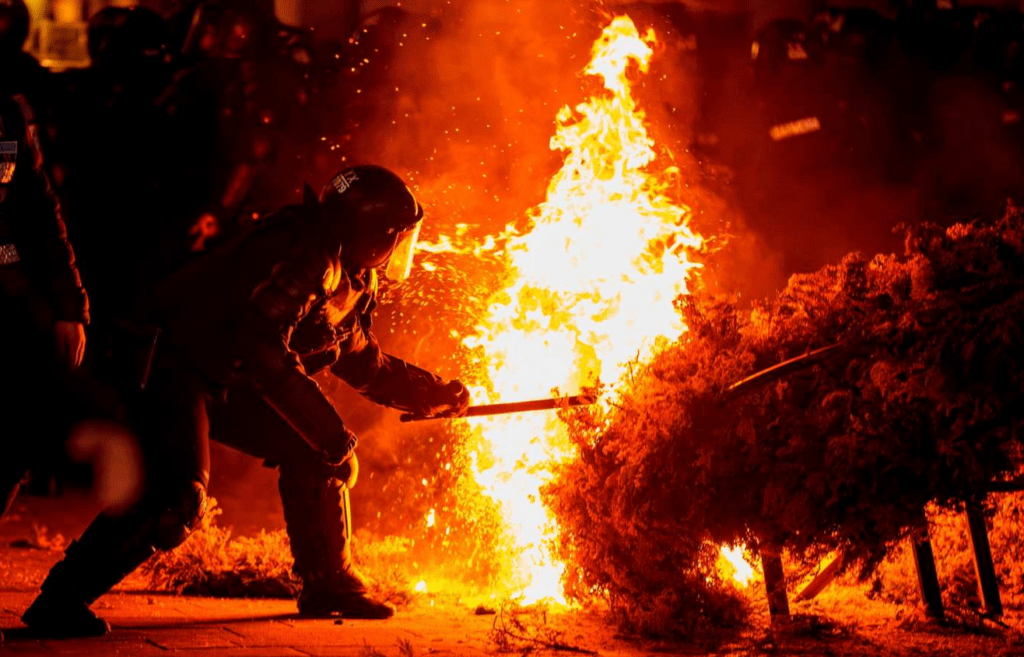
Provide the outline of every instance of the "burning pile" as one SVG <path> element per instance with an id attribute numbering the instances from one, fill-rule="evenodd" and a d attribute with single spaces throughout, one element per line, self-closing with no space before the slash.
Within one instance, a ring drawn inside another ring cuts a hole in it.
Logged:
<path id="1" fill-rule="evenodd" d="M 1013 210 L 1002 221 L 941 228 L 925 226 L 908 233 L 906 256 L 879 256 L 869 261 L 855 254 L 814 274 L 794 276 L 779 298 L 748 311 L 714 299 L 683 297 L 678 306 L 691 330 L 684 339 L 638 371 L 615 412 L 581 411 L 564 414 L 581 457 L 564 465 L 544 493 L 562 523 L 558 556 L 568 561 L 568 593 L 575 598 L 605 597 L 626 627 L 650 634 L 690 634 L 705 623 L 735 621 L 743 599 L 715 571 L 721 544 L 782 544 L 810 566 L 829 553 L 841 553 L 868 574 L 918 524 L 929 501 L 944 508 L 985 499 L 990 482 L 1013 475 L 1024 466 L 1019 436 L 1024 424 L 1024 351 L 1021 320 L 1024 305 L 1024 216 Z M 821 365 L 793 374 L 737 399 L 724 394 L 731 384 L 774 363 L 832 344 L 842 344 Z"/>
<path id="2" fill-rule="evenodd" d="M 689 209 L 670 198 L 669 187 L 678 172 L 670 167 L 656 170 L 654 145 L 631 93 L 630 75 L 646 72 L 652 53 L 653 31 L 641 36 L 631 19 L 616 17 L 596 42 L 586 74 L 601 79 L 603 90 L 577 108 L 562 108 L 551 147 L 564 153 L 564 165 L 550 182 L 546 201 L 534 210 L 530 232 L 513 238 L 507 248 L 513 281 L 492 299 L 488 313 L 467 343 L 485 370 L 473 397 L 501 401 L 548 396 L 552 385 L 565 392 L 622 382 L 632 363 L 648 361 L 662 344 L 681 335 L 686 328 L 671 302 L 686 291 L 697 265 L 689 259 L 704 241 L 689 228 Z M 528 601 L 561 597 L 562 565 L 551 557 L 545 545 L 555 526 L 539 495 L 553 464 L 574 459 L 576 451 L 556 416 L 545 414 L 471 420 L 474 473 L 485 494 L 497 501 L 504 521 L 512 560 L 509 585 Z M 606 394 L 601 402 L 607 408 L 613 398 Z"/>

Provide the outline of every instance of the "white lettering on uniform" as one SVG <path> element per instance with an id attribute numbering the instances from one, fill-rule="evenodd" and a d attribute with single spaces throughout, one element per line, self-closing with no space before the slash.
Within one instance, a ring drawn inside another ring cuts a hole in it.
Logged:
<path id="1" fill-rule="evenodd" d="M 343 172 L 336 176 L 332 181 L 333 186 L 335 187 L 339 194 L 345 193 L 358 178 L 356 172 L 352 171 L 346 171 L 348 172 Z"/>
<path id="2" fill-rule="evenodd" d="M 775 126 L 770 129 L 770 136 L 775 141 L 781 141 L 788 138 L 815 132 L 821 129 L 821 125 L 818 117 L 811 117 Z"/>

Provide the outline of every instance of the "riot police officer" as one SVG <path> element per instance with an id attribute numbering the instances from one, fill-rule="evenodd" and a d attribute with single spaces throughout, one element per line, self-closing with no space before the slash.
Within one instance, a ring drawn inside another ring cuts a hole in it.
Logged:
<path id="1" fill-rule="evenodd" d="M 351 563 L 348 489 L 355 481 L 354 437 L 310 374 L 328 368 L 374 402 L 426 416 L 459 416 L 469 404 L 466 389 L 383 353 L 369 330 L 379 270 L 398 280 L 408 273 L 423 212 L 412 193 L 397 175 L 377 166 L 359 166 L 338 173 L 319 197 L 307 189 L 305 201 L 266 218 L 249 234 L 206 254 L 170 278 L 155 291 L 152 305 L 136 316 L 137 323 L 152 326 L 149 350 L 130 412 L 147 453 L 147 493 L 126 515 L 102 514 L 66 552 L 42 586 L 42 593 L 22 618 L 31 628 L 49 635 L 101 635 L 109 627 L 87 607 L 156 551 L 172 549 L 185 539 L 204 515 L 209 472 L 208 437 L 220 438 L 280 465 L 280 488 L 298 576 L 303 584 L 299 613 L 315 617 L 338 613 L 351 618 L 387 618 L 392 608 L 367 597 L 365 586 Z M 236 424 L 248 416 L 250 425 Z"/>
<path id="2" fill-rule="evenodd" d="M 0 77 L 0 95 L 7 96 L 22 94 L 26 96 L 37 110 L 43 99 L 38 96 L 44 91 L 49 74 L 34 57 L 24 51 L 24 46 L 29 36 L 30 20 L 29 12 L 24 0 L 0 0 L 0 64 L 4 73 Z"/>
<path id="3" fill-rule="evenodd" d="M 77 368 L 81 364 L 86 344 L 85 327 L 89 317 L 87 299 L 66 234 L 60 207 L 46 174 L 33 115 L 24 97 L 0 98 L 0 363 L 0 418 L 0 496 L 6 513 L 35 454 L 29 450 L 38 443 L 25 438 L 46 433 L 42 418 L 28 417 L 29 409 L 38 406 L 41 399 L 54 397 L 54 384 L 64 370 Z"/>
<path id="4" fill-rule="evenodd" d="M 287 201 L 301 188 L 302 181 L 291 174 L 305 158 L 298 146 L 314 139 L 308 132 L 307 104 L 311 95 L 310 70 L 312 54 L 301 33 L 278 23 L 274 15 L 272 2 L 245 0 L 207 0 L 196 5 L 180 58 L 184 64 L 162 103 L 168 112 L 185 119 L 211 151 L 192 161 L 197 184 L 187 186 L 198 191 L 177 212 L 192 223 L 187 228 L 191 251 L 202 251 L 220 239 L 231 236 L 234 230 Z M 196 168 L 195 162 L 206 162 L 207 166 Z"/>
<path id="5" fill-rule="evenodd" d="M 171 267 L 175 257 L 169 253 L 173 218 L 164 203 L 152 204 L 152 198 L 172 198 L 182 185 L 180 173 L 183 143 L 174 123 L 154 106 L 169 83 L 169 72 L 165 62 L 166 25 L 156 12 L 143 8 L 108 7 L 94 14 L 89 23 L 88 44 L 91 62 L 90 68 L 61 73 L 63 97 L 56 112 L 58 131 L 54 146 L 64 170 L 61 193 L 71 234 L 79 254 L 83 275 L 89 283 L 97 329 L 102 333 L 104 322 Z M 139 211 L 146 207 L 146 221 L 139 221 Z M 102 146 L 97 145 L 97 135 L 102 135 Z"/>

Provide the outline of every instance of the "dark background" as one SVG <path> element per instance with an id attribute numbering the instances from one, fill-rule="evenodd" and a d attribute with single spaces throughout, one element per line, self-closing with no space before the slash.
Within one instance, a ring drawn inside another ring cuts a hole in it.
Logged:
<path id="1" fill-rule="evenodd" d="M 562 162 L 548 147 L 558 108 L 579 102 L 598 89 L 580 73 L 608 16 L 623 11 L 660 36 L 653 66 L 636 91 L 667 163 L 682 169 L 679 199 L 693 208 L 695 227 L 722 247 L 707 262 L 706 286 L 751 300 L 775 293 L 793 273 L 813 270 L 852 251 L 889 252 L 902 248 L 892 229 L 899 224 L 998 215 L 1024 182 L 1020 52 L 1011 48 L 1024 29 L 1018 3 L 1001 2 L 990 14 L 1000 27 L 987 33 L 973 3 L 930 13 L 891 2 L 836 3 L 832 6 L 875 10 L 864 32 L 831 31 L 820 2 L 611 2 L 525 1 L 402 2 L 402 11 L 380 12 L 381 4 L 306 0 L 277 0 L 277 16 L 309 42 L 313 57 L 305 71 L 309 100 L 274 134 L 280 155 L 264 165 L 245 211 L 260 214 L 297 198 L 304 181 L 318 187 L 346 163 L 373 160 L 408 177 L 428 210 L 425 240 L 447 235 L 467 250 L 511 224 L 525 228 L 528 209 L 543 200 L 547 182 Z M 372 532 L 417 537 L 440 551 L 441 539 L 424 535 L 423 518 L 430 507 L 457 525 L 454 481 L 443 466 L 457 456 L 458 438 L 437 425 L 401 426 L 396 413 L 374 408 L 331 380 L 323 382 L 360 438 L 364 475 L 354 494 L 356 523 Z M 488 254 L 425 254 L 409 285 L 389 291 L 374 328 L 388 350 L 449 377 L 473 375 L 460 344 L 502 276 L 500 263 Z M 245 532 L 282 525 L 273 472 L 225 447 L 216 449 L 211 493 L 225 507 L 225 520 Z M 78 24 L 103 5 L 71 1 L 37 4 L 37 23 Z M 776 142 L 770 136 L 771 128 L 814 117 L 822 129 Z M 92 231 L 96 213 L 87 209 L 67 217 L 72 233 Z M 126 168 L 137 169 L 160 154 L 144 152 Z M 790 43 L 799 43 L 808 59 L 786 57 Z M 178 2 L 143 3 L 169 15 Z M 230 163 L 236 154 L 221 144 L 214 155 Z M 280 94 L 282 107 L 295 109 L 290 98 Z"/>

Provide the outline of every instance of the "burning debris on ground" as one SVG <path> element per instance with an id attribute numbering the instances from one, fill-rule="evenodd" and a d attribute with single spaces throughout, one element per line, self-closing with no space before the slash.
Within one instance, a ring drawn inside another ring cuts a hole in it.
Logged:
<path id="1" fill-rule="evenodd" d="M 10 365 L 0 380 L 0 413 L 11 420 L 0 461 L 7 526 L 26 533 L 0 550 L 0 571 L 27 596 L 1 603 L 29 627 L 12 641 L 28 651 L 33 640 L 103 636 L 118 636 L 140 593 L 217 597 L 220 610 L 240 608 L 242 598 L 285 599 L 303 631 L 353 633 L 361 642 L 325 636 L 292 646 L 308 655 L 362 643 L 364 654 L 415 654 L 411 639 L 366 642 L 359 620 L 458 617 L 441 641 L 484 618 L 487 650 L 502 652 L 886 652 L 1014 654 L 1023 627 L 1020 533 L 1024 461 L 1019 429 L 1024 216 L 1008 197 L 1022 197 L 1020 13 L 920 1 L 844 9 L 815 3 L 589 2 L 360 2 L 209 0 L 104 6 L 73 0 L 0 1 L 0 58 L 17 66 L 0 75 L 0 354 Z M 70 521 L 15 499 L 23 479 L 34 494 L 67 495 Z M 21 52 L 30 16 L 39 25 L 30 44 L 54 74 Z M 229 645 L 262 650 L 247 631 L 232 627 Z M 74 501 L 77 489 L 92 490 L 94 508 Z"/>

